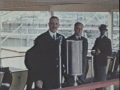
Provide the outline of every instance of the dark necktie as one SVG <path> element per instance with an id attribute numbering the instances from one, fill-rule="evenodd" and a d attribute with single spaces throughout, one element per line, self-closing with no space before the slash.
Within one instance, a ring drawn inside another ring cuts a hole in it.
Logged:
<path id="1" fill-rule="evenodd" d="M 78 40 L 81 40 L 81 37 L 79 37 Z"/>
<path id="2" fill-rule="evenodd" d="M 53 35 L 53 39 L 56 40 L 55 37 L 54 33 Z"/>
<path id="3" fill-rule="evenodd" d="M 101 39 L 104 37 L 102 36 L 98 37 Z"/>

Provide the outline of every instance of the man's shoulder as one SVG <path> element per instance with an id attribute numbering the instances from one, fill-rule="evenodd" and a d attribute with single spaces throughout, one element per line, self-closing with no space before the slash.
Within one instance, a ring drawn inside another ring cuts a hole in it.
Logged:
<path id="1" fill-rule="evenodd" d="M 107 41 L 112 41 L 106 36 L 103 38 Z"/>
<path id="2" fill-rule="evenodd" d="M 38 36 L 37 38 L 40 38 L 45 36 L 49 33 L 47 32 L 49 31 L 45 32 Z"/>
<path id="3" fill-rule="evenodd" d="M 82 36 L 83 40 L 87 40 L 88 39 Z"/>
<path id="4" fill-rule="evenodd" d="M 45 32 L 35 38 L 35 41 L 39 39 L 40 39 L 44 38 L 47 34 L 49 32 Z"/>
<path id="5" fill-rule="evenodd" d="M 65 39 L 68 40 L 72 40 L 74 37 L 74 35 L 72 35 L 67 38 Z"/>
<path id="6" fill-rule="evenodd" d="M 57 38 L 62 37 L 65 41 L 65 38 L 62 34 L 58 33 L 57 34 Z"/>
<path id="7" fill-rule="evenodd" d="M 44 32 L 46 33 L 43 33 L 35 38 L 34 43 L 35 44 L 37 44 L 44 40 L 47 35 L 48 37 L 47 33 L 49 32 Z"/>
<path id="8" fill-rule="evenodd" d="M 61 34 L 59 33 L 56 34 L 59 36 L 65 37 Z"/>
<path id="9" fill-rule="evenodd" d="M 98 37 L 95 39 L 98 40 L 100 38 Z"/>
<path id="10" fill-rule="evenodd" d="M 109 39 L 110 40 L 107 36 L 103 37 L 106 39 Z"/>
<path id="11" fill-rule="evenodd" d="M 36 50 L 35 46 L 32 46 L 31 48 L 26 51 L 26 55 L 32 55 Z"/>

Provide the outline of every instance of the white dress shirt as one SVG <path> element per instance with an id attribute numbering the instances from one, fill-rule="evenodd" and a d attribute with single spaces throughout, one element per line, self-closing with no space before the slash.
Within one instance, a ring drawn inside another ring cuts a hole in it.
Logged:
<path id="1" fill-rule="evenodd" d="M 75 35 L 75 37 L 77 40 L 82 38 L 80 37 L 82 36 L 79 36 Z"/>
<path id="2" fill-rule="evenodd" d="M 102 39 L 105 35 L 103 35 L 99 37 Z"/>
<path id="3" fill-rule="evenodd" d="M 54 33 L 49 30 L 49 33 L 52 38 L 53 38 L 53 34 L 54 36 L 56 41 L 56 32 Z"/>

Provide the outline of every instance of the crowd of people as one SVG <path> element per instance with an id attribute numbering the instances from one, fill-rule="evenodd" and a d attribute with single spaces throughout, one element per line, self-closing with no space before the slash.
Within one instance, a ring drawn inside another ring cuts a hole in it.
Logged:
<path id="1" fill-rule="evenodd" d="M 62 71 L 61 76 L 64 77 L 64 81 L 65 83 L 69 83 L 70 81 L 74 81 L 74 77 L 71 75 L 69 75 L 65 72 L 67 72 L 66 47 L 66 41 L 69 40 L 82 40 L 82 49 L 83 47 L 82 55 L 83 59 L 82 64 L 82 75 L 78 76 L 78 83 L 80 84 L 84 84 L 86 80 L 86 76 L 88 71 L 88 62 L 87 58 L 88 46 L 88 42 L 87 38 L 83 37 L 82 34 L 82 33 L 84 26 L 81 22 L 76 22 L 74 25 L 74 34 L 71 36 L 67 38 L 66 38 L 62 35 L 58 33 L 57 32 L 58 29 L 60 24 L 59 23 L 59 18 L 55 16 L 52 16 L 49 20 L 49 24 L 48 22 L 49 27 L 48 31 L 38 36 L 34 41 L 34 46 L 29 49 L 26 53 L 25 58 L 25 64 L 28 69 L 27 89 L 28 90 L 46 90 L 55 89 L 60 87 L 59 75 L 60 75 L 59 71 L 59 67 L 60 67 Z M 107 28 L 105 24 L 101 24 L 98 28 L 100 32 L 100 36 L 96 39 L 94 46 L 93 46 L 91 54 L 92 54 L 94 58 L 93 62 L 94 66 L 94 80 L 95 82 L 99 81 L 103 81 L 106 80 L 106 76 L 107 56 L 109 56 L 111 54 L 112 50 L 111 46 L 111 42 L 109 38 L 105 36 L 105 32 L 107 31 Z M 61 66 L 60 66 L 59 61 L 59 37 L 62 37 L 61 46 Z M 32 89 L 32 85 L 34 81 L 35 83 L 35 89 Z M 95 89 L 98 90 L 103 90 L 106 88 L 98 88 L 100 89 Z"/>

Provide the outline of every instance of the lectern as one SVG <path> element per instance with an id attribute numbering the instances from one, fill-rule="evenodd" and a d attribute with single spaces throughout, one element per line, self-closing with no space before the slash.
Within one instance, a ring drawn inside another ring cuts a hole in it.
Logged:
<path id="1" fill-rule="evenodd" d="M 82 61 L 83 63 L 82 56 L 82 49 L 83 51 L 82 46 L 82 40 L 77 41 L 73 40 L 67 40 L 67 74 L 75 76 L 74 77 L 74 81 L 75 79 L 74 86 L 77 86 L 78 85 L 76 81 L 77 80 L 77 76 L 80 75 L 82 75 Z"/>

